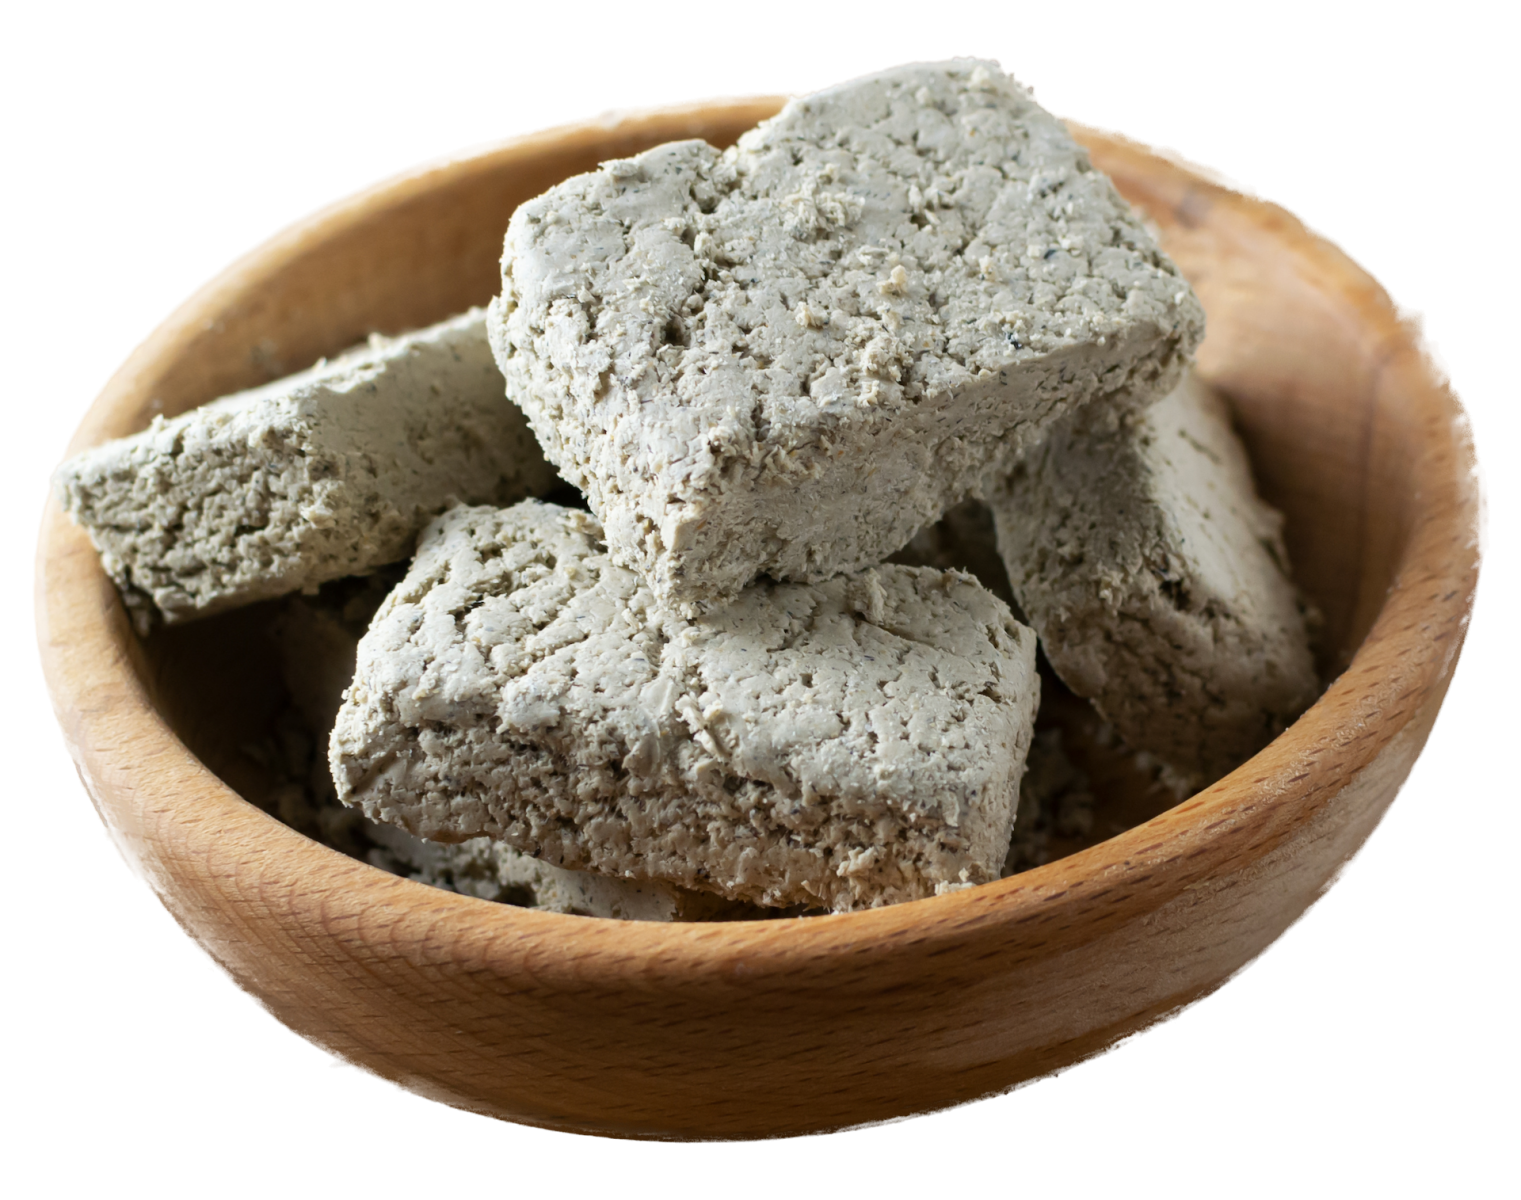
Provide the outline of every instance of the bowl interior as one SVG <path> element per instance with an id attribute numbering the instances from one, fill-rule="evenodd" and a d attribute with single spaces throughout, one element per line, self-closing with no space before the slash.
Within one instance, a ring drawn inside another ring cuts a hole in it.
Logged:
<path id="1" fill-rule="evenodd" d="M 297 370 L 376 331 L 394 332 L 430 323 L 495 295 L 502 235 L 513 208 L 564 177 L 675 137 L 701 137 L 723 146 L 776 108 L 776 100 L 759 100 L 670 112 L 598 128 L 548 133 L 500 152 L 416 173 L 386 187 L 382 202 L 341 204 L 265 247 L 187 306 L 216 311 L 217 319 L 183 331 L 181 353 L 158 355 L 159 373 L 136 389 L 137 402 L 90 416 L 75 447 L 138 430 L 157 412 L 172 415 L 219 395 Z M 1079 130 L 1118 185 L 1160 227 L 1164 242 L 1199 292 L 1210 321 L 1200 370 L 1230 397 L 1263 494 L 1286 514 L 1286 537 L 1297 580 L 1324 615 L 1319 652 L 1325 675 L 1344 667 L 1368 631 L 1397 569 L 1411 518 L 1401 451 L 1410 441 L 1389 432 L 1399 416 L 1375 408 L 1368 374 L 1378 371 L 1378 348 L 1348 354 L 1359 335 L 1296 260 L 1264 260 L 1259 247 L 1230 241 L 1262 236 L 1211 213 L 1208 193 L 1159 185 L 1155 170 L 1137 170 L 1131 146 Z M 272 603 L 153 633 L 131 648 L 158 710 L 193 753 L 240 795 L 272 811 L 280 780 L 258 749 L 289 705 L 268 642 Z M 1058 858 L 1126 830 L 1169 808 L 1177 798 L 1107 739 L 1095 714 L 1047 675 L 1041 725 L 1061 728 L 1068 752 L 1088 776 L 1095 802 L 1091 829 L 1052 838 L 1048 853 Z M 1271 327 L 1253 320 L 1252 294 L 1268 289 L 1303 293 L 1303 305 L 1277 308 Z"/>

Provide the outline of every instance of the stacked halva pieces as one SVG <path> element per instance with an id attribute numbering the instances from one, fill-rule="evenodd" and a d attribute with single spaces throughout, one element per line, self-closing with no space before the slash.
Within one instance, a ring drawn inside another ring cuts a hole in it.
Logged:
<path id="1" fill-rule="evenodd" d="M 588 497 L 616 564 L 641 572 L 658 599 L 692 614 L 730 601 L 757 576 L 814 583 L 880 562 L 977 487 L 990 468 L 1017 455 L 1053 419 L 1094 403 L 1121 412 L 1143 408 L 1174 385 L 1203 333 L 1202 311 L 1188 284 L 1065 127 L 994 63 L 960 61 L 899 68 L 794 101 L 723 153 L 700 141 L 671 143 L 564 182 L 516 210 L 507 231 L 500 296 L 490 309 L 490 337 L 500 365 L 550 461 Z"/>
<path id="2" fill-rule="evenodd" d="M 104 444 L 63 464 L 58 481 L 66 510 L 89 531 L 107 571 L 142 624 L 156 616 L 171 622 L 202 616 L 366 571 L 409 555 L 420 527 L 452 501 L 505 503 L 546 490 L 554 479 L 516 405 L 508 401 L 484 337 L 482 312 L 475 309 L 433 327 L 393 339 L 374 336 L 368 345 L 297 375 L 214 401 L 173 419 L 157 418 L 139 435 Z"/>
<path id="3" fill-rule="evenodd" d="M 1036 629 L 1052 669 L 1065 685 L 1092 704 L 1125 742 L 1162 767 L 1163 782 L 1182 794 L 1222 777 L 1286 728 L 1320 691 L 1309 638 L 1317 614 L 1292 581 L 1280 514 L 1257 496 L 1248 459 L 1223 398 L 1190 372 L 1170 394 L 1142 413 L 1120 422 L 1089 421 L 1083 412 L 1059 421 L 1039 444 L 986 485 L 986 500 L 967 500 L 921 531 L 892 561 L 969 568 Z"/>
<path id="4" fill-rule="evenodd" d="M 89 533 L 143 633 L 157 620 L 175 623 L 302 589 L 283 603 L 271 630 L 284 682 L 303 725 L 326 744 L 353 669 L 357 641 L 399 573 L 387 566 L 410 555 L 420 526 L 457 500 L 505 502 L 547 490 L 554 479 L 517 406 L 509 401 L 486 339 L 479 308 L 397 339 L 373 335 L 367 344 L 296 375 L 210 403 L 72 459 L 58 473 L 64 507 Z M 481 839 L 454 847 L 426 843 L 394 828 L 363 822 L 343 838 L 394 871 L 482 898 L 508 898 L 550 910 L 624 919 L 679 920 L 709 917 L 725 910 L 713 897 L 564 870 Z M 316 831 L 331 825 L 325 807 L 337 803 L 323 752 L 320 777 L 294 779 L 300 823 Z"/>
<path id="5" fill-rule="evenodd" d="M 1031 634 L 972 578 L 877 564 L 1061 415 L 1095 404 L 1120 413 L 1143 407 L 1176 381 L 1201 332 L 1198 301 L 1065 129 L 989 63 L 904 68 L 794 103 L 723 155 L 702 143 L 674 143 L 563 184 L 519 209 L 505 239 L 502 294 L 490 310 L 493 350 L 550 459 L 586 496 L 600 520 L 535 509 L 456 511 L 426 531 L 413 569 L 368 632 L 331 748 L 338 793 L 377 818 L 443 841 L 485 833 L 561 865 L 665 880 L 764 905 L 873 906 L 996 877 L 1006 847 L 1038 693 Z"/>
<path id="6" fill-rule="evenodd" d="M 961 61 L 901 68 L 795 101 L 728 150 L 676 142 L 568 181 L 518 209 L 506 234 L 502 293 L 491 307 L 245 396 L 227 399 L 65 466 L 64 492 L 125 594 L 175 620 L 369 571 L 416 553 L 334 614 L 308 595 L 289 598 L 281 624 L 287 682 L 313 729 L 329 730 L 330 796 L 361 811 L 377 863 L 469 894 L 597 915 L 672 920 L 892 904 L 998 878 L 1006 866 L 1039 694 L 1031 616 L 1053 665 L 1132 742 L 1198 782 L 1248 756 L 1314 695 L 1303 621 L 1275 527 L 1217 402 L 1181 380 L 1202 332 L 1202 311 L 1174 266 L 1064 128 L 991 62 Z M 557 468 L 593 511 L 539 502 Z M 411 367 L 442 346 L 459 377 Z M 1178 453 L 1177 439 L 1216 466 L 1213 473 Z"/>

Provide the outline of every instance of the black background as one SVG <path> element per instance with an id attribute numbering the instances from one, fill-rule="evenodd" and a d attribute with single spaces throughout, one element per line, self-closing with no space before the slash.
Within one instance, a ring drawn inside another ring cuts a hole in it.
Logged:
<path id="1" fill-rule="evenodd" d="M 285 21 L 276 28 L 174 50 L 97 46 L 94 58 L 56 62 L 14 137 L 27 227 L 42 266 L 29 281 L 47 321 L 20 322 L 22 337 L 57 348 L 39 388 L 22 472 L 33 512 L 70 427 L 100 381 L 161 313 L 241 248 L 306 209 L 386 171 L 472 141 L 622 104 L 752 88 L 810 88 L 890 62 L 971 50 L 996 56 L 1037 86 L 1047 106 L 1178 146 L 1277 197 L 1343 241 L 1409 305 L 1423 308 L 1471 406 L 1494 474 L 1498 401 L 1481 384 L 1500 332 L 1509 209 L 1492 147 L 1487 75 L 1457 36 L 1423 29 L 1381 44 L 1289 23 L 1201 32 L 1187 50 L 1134 15 L 1123 26 L 1020 23 L 1005 35 L 865 46 L 848 31 L 773 33 L 765 50 L 718 63 L 714 30 L 672 29 L 661 43 L 616 43 L 589 26 L 528 34 L 504 19 L 440 30 L 426 13 L 352 44 Z M 1461 1146 L 1444 1121 L 1465 1103 L 1468 1075 L 1498 1053 L 1491 1030 L 1503 956 L 1474 946 L 1490 917 L 1477 886 L 1502 861 L 1494 848 L 1510 803 L 1488 768 L 1501 731 L 1490 705 L 1500 670 L 1492 556 L 1488 588 L 1448 710 L 1406 794 L 1347 880 L 1279 948 L 1214 999 L 1114 1055 L 1018 1095 L 924 1121 L 808 1145 L 863 1161 L 948 1152 L 1015 1183 L 1023 1161 L 1086 1166 L 1158 1151 L 1271 1150 L 1282 1166 L 1316 1146 L 1395 1157 Z M 430 1154 L 467 1146 L 482 1164 L 542 1156 L 575 1164 L 668 1156 L 673 1151 L 519 1130 L 435 1107 L 343 1070 L 263 1016 L 198 956 L 105 844 L 61 749 L 39 680 L 30 691 L 38 785 L 11 805 L 46 804 L 45 838 L 27 848 L 17 906 L 26 961 L 26 1039 L 47 1067 L 26 1077 L 36 1120 L 58 1125 L 88 1111 L 93 1145 L 259 1145 L 258 1165 L 274 1169 L 335 1146 L 364 1176 L 396 1155 L 370 1149 L 398 1137 Z"/>

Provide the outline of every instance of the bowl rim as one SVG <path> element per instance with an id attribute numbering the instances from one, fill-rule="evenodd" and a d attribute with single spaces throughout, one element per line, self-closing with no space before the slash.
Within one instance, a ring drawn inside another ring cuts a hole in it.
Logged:
<path id="1" fill-rule="evenodd" d="M 1213 875 L 1247 863 L 1290 836 L 1291 825 L 1274 814 L 1328 803 L 1424 710 L 1433 690 L 1445 690 L 1466 628 L 1477 580 L 1479 497 L 1471 433 L 1463 409 L 1381 287 L 1349 258 L 1280 208 L 1238 192 L 1127 140 L 1074 126 L 1104 168 L 1140 156 L 1163 164 L 1174 205 L 1224 205 L 1280 237 L 1299 265 L 1347 299 L 1378 344 L 1378 376 L 1415 390 L 1431 433 L 1411 465 L 1420 509 L 1407 534 L 1395 582 L 1347 667 L 1292 726 L 1236 771 L 1159 815 L 1094 846 L 1003 880 L 877 909 L 796 919 L 710 924 L 629 923 L 516 908 L 435 889 L 360 863 L 291 829 L 241 797 L 196 759 L 155 709 L 122 607 L 85 534 L 68 521 L 50 491 L 37 550 L 36 615 L 39 646 L 55 712 L 87 789 L 117 842 L 189 929 L 195 922 L 167 879 L 166 821 L 212 862 L 235 846 L 258 844 L 267 870 L 341 907 L 426 912 L 432 940 L 452 938 L 460 953 L 523 937 L 546 947 L 576 933 L 575 970 L 583 977 L 600 960 L 615 974 L 647 969 L 691 975 L 787 973 L 810 961 L 888 951 L 895 944 L 960 941 L 985 926 L 1107 921 L 1092 905 L 1115 893 L 1115 921 L 1160 904 Z M 115 435 L 125 409 L 143 406 L 138 382 L 189 345 L 211 311 L 376 209 L 447 185 L 455 174 L 621 133 L 668 130 L 700 114 L 770 114 L 781 101 L 765 97 L 674 106 L 558 127 L 424 165 L 343 199 L 277 234 L 214 277 L 160 325 L 109 381 L 78 425 L 68 454 Z M 102 795 L 110 786 L 133 798 L 126 809 Z"/>

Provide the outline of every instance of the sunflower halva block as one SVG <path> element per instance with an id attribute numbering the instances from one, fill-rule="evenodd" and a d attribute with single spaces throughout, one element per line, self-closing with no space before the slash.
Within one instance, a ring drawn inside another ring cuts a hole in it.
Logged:
<path id="1" fill-rule="evenodd" d="M 169 622 L 196 617 L 358 573 L 407 556 L 419 529 L 453 497 L 470 502 L 505 503 L 547 489 L 554 479 L 492 359 L 479 309 L 395 339 L 374 337 L 369 345 L 305 372 L 207 404 L 171 420 L 156 418 L 145 432 L 97 447 L 66 462 L 57 475 L 66 510 L 90 533 L 108 572 L 144 626 L 154 608 Z"/>
<path id="2" fill-rule="evenodd" d="M 1268 742 L 1313 700 L 1318 689 L 1302 603 L 1289 574 L 1279 514 L 1256 496 L 1248 461 L 1220 397 L 1191 377 L 1137 420 L 1107 429 L 1083 429 L 1081 419 L 1062 423 L 989 494 L 999 545 L 1017 600 L 1038 632 L 1053 667 L 1074 692 L 1091 700 L 1132 748 L 1152 754 L 1195 787 L 1227 773 Z"/>
<path id="3" fill-rule="evenodd" d="M 900 68 L 796 100 L 723 153 L 700 141 L 671 143 L 564 182 L 515 211 L 505 239 L 502 292 L 489 311 L 492 346 L 548 457 L 600 515 L 614 562 L 644 573 L 657 597 L 691 615 L 728 601 L 759 574 L 812 583 L 879 562 L 974 489 L 994 459 L 1017 452 L 1050 418 L 1095 401 L 1121 410 L 1146 406 L 1172 387 L 1202 334 L 1202 312 L 1188 284 L 1065 127 L 993 63 L 962 60 Z"/>
<path id="4" fill-rule="evenodd" d="M 638 575 L 611 562 L 593 516 L 530 501 L 506 510 L 458 507 L 425 530 L 412 569 L 384 604 L 360 645 L 357 670 L 331 740 L 331 764 L 339 796 L 373 818 L 437 841 L 486 835 L 561 866 L 672 883 L 762 905 L 847 909 L 905 900 L 997 877 L 1009 840 L 1019 780 L 1038 700 L 1034 635 L 968 574 L 887 565 L 816 585 L 757 583 L 720 614 L 688 621 L 658 603 Z"/>

